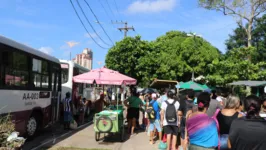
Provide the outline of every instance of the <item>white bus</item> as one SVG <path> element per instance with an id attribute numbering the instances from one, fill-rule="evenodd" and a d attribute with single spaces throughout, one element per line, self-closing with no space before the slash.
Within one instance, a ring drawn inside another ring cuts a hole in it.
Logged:
<path id="1" fill-rule="evenodd" d="M 10 114 L 12 119 L 15 123 L 16 132 L 17 130 L 22 135 L 33 136 L 40 129 L 58 120 L 59 108 L 59 102 L 61 94 L 61 69 L 59 60 L 39 51 L 1 36 L 0 37 L 0 115 L 2 116 Z"/>
<path id="2" fill-rule="evenodd" d="M 72 61 L 64 60 L 60 60 L 62 72 L 62 97 L 65 97 L 65 94 L 68 92 L 72 93 L 72 99 L 74 100 L 77 98 L 73 98 L 79 96 L 79 95 L 83 95 L 83 89 L 84 89 L 86 85 L 84 84 L 74 84 L 72 80 L 73 76 L 74 76 L 85 73 L 90 71 L 90 70 L 77 64 Z"/>

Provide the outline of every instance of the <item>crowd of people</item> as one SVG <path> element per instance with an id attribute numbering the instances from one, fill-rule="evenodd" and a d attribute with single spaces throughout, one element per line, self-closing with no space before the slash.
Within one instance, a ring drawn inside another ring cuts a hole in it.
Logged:
<path id="1" fill-rule="evenodd" d="M 85 116 L 87 115 L 88 118 L 88 114 L 85 113 L 88 112 L 88 109 L 91 109 L 91 105 L 95 106 L 94 107 L 94 113 L 98 113 L 102 111 L 103 110 L 105 106 L 109 105 L 105 100 L 105 96 L 104 92 L 101 92 L 99 98 L 95 101 L 92 103 L 91 101 L 81 97 L 82 96 L 76 96 L 78 97 L 74 100 L 72 100 L 70 92 L 67 92 L 65 98 L 62 99 L 61 104 L 62 107 L 61 108 L 63 115 L 62 114 L 64 121 L 64 129 L 69 130 L 70 128 L 70 123 L 74 121 L 78 124 L 76 125 L 81 125 L 85 123 Z"/>
<path id="2" fill-rule="evenodd" d="M 197 96 L 193 90 L 187 90 L 185 96 L 186 97 L 178 97 L 171 91 L 164 91 L 160 97 L 160 93 L 145 93 L 147 94 L 137 93 L 136 88 L 131 88 L 131 95 L 123 102 L 125 107 L 127 107 L 128 134 L 134 135 L 137 128 L 145 128 L 149 137 L 149 143 L 154 145 L 156 137 L 160 143 L 166 143 L 167 147 L 167 150 L 183 149 L 196 150 L 213 150 L 217 149 L 226 150 L 230 149 L 239 150 L 262 150 L 266 149 L 266 139 L 264 138 L 266 134 L 266 98 L 262 99 L 254 95 L 248 96 L 241 101 L 239 97 L 232 95 L 225 96 L 220 93 L 222 92 L 209 91 L 198 93 Z M 62 101 L 64 113 L 64 125 L 65 129 L 69 128 L 70 122 L 73 116 L 73 111 L 74 105 L 69 92 Z M 79 98 L 80 99 L 76 106 L 79 113 L 78 122 L 81 125 L 84 121 L 84 112 L 89 102 Z M 95 108 L 95 112 L 101 112 L 108 103 L 104 99 L 105 95 L 102 92 L 99 99 L 94 102 Z"/>
<path id="3" fill-rule="evenodd" d="M 266 113 L 266 100 L 253 95 L 248 96 L 241 101 L 239 97 L 231 95 L 222 97 L 220 92 L 202 92 L 195 96 L 194 90 L 187 90 L 185 98 L 179 98 L 171 91 L 165 91 L 161 97 L 158 93 L 137 94 L 136 90 L 132 90 L 132 95 L 124 103 L 127 108 L 127 116 L 130 135 L 134 135 L 135 129 L 138 125 L 139 116 L 139 112 L 143 114 L 142 121 L 142 127 L 146 127 L 149 137 L 150 144 L 154 144 L 155 135 L 160 142 L 166 141 L 167 145 L 167 150 L 183 149 L 196 150 L 213 150 L 218 149 L 225 150 L 229 149 L 240 150 L 262 150 L 266 149 L 266 141 L 265 137 L 266 133 L 266 121 L 263 117 Z M 243 108 L 242 101 L 244 105 Z"/>

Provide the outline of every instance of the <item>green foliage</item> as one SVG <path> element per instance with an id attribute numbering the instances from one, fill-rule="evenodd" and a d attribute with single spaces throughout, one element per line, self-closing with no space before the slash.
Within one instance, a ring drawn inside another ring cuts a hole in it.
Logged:
<path id="1" fill-rule="evenodd" d="M 234 48 L 247 47 L 247 43 L 248 39 L 247 38 L 247 34 L 245 30 L 245 29 L 240 26 L 233 31 L 233 32 L 234 33 L 229 35 L 229 39 L 228 40 L 227 39 L 225 43 L 227 47 L 227 50 L 230 50 Z"/>
<path id="2" fill-rule="evenodd" d="M 261 62 L 253 61 L 256 53 L 255 48 L 253 47 L 246 48 L 242 47 L 243 48 L 237 48 L 233 49 L 227 53 L 227 58 L 224 60 L 217 61 L 213 61 L 211 65 L 209 65 L 209 67 L 211 71 L 207 78 L 210 82 L 212 84 L 224 85 L 227 83 L 238 80 L 264 80 L 266 76 L 265 72 L 266 64 L 265 62 Z"/>
<path id="3" fill-rule="evenodd" d="M 215 59 L 219 59 L 220 55 L 220 52 L 208 42 L 201 38 L 195 37 L 187 37 L 187 34 L 184 32 L 174 31 L 170 31 L 164 35 L 159 37 L 154 41 L 150 42 L 142 41 L 139 36 L 135 37 L 128 37 L 119 42 L 117 42 L 115 46 L 110 49 L 107 55 L 106 59 L 106 63 L 108 68 L 113 69 L 137 79 L 139 81 L 140 85 L 147 86 L 154 78 L 171 80 L 186 81 L 190 80 L 192 72 L 194 71 L 196 75 L 208 75 L 208 68 L 205 66 L 209 64 Z"/>
<path id="4" fill-rule="evenodd" d="M 266 15 L 264 15 L 260 18 L 257 18 L 253 25 L 252 36 L 252 44 L 256 49 L 256 59 L 259 63 L 259 61 L 264 61 L 266 57 Z M 245 47 L 249 46 L 247 44 L 248 38 L 247 40 L 247 35 L 245 31 L 245 29 L 240 26 L 233 31 L 233 34 L 229 35 L 229 39 L 227 40 L 226 41 L 227 50 L 229 51 L 235 48 Z"/>
<path id="5" fill-rule="evenodd" d="M 137 70 L 137 66 L 139 63 L 139 59 L 151 51 L 150 43 L 146 41 L 142 41 L 140 36 L 135 36 L 137 37 L 129 37 L 125 38 L 121 41 L 116 43 L 116 45 L 109 50 L 107 55 L 106 58 L 106 63 L 107 67 L 111 69 L 116 70 L 124 74 L 132 77 L 140 81 L 142 80 L 142 76 L 139 74 L 139 70 Z"/>
<path id="6" fill-rule="evenodd" d="M 210 85 L 224 85 L 233 81 L 240 80 L 264 80 L 266 76 L 266 63 L 261 61 L 263 57 L 262 50 L 266 50 L 263 47 L 265 37 L 265 33 L 258 32 L 265 29 L 265 24 L 263 25 L 265 19 L 259 19 L 260 23 L 260 27 L 256 24 L 254 35 L 257 34 L 260 38 L 260 50 L 256 47 L 246 47 L 246 38 L 244 35 L 243 29 L 239 28 L 235 30 L 234 35 L 231 35 L 227 43 L 230 48 L 224 56 L 213 46 L 202 38 L 194 37 L 187 37 L 186 32 L 175 31 L 171 31 L 159 37 L 154 41 L 149 42 L 147 41 L 142 41 L 140 37 L 128 37 L 119 42 L 113 47 L 109 51 L 106 58 L 106 63 L 108 68 L 113 69 L 137 79 L 140 85 L 144 86 L 148 86 L 151 81 L 155 78 L 161 79 L 183 81 L 189 81 L 192 76 L 192 72 L 194 71 L 196 77 L 200 75 L 205 76 Z M 261 30 L 257 30 L 258 27 Z"/>

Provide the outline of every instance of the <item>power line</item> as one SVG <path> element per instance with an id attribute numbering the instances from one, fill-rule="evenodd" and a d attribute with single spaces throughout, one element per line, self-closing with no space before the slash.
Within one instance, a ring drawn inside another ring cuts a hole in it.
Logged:
<path id="1" fill-rule="evenodd" d="M 101 27 L 104 32 L 108 38 L 112 43 L 114 46 L 114 44 L 110 37 L 107 33 L 106 31 L 101 24 L 98 19 L 98 18 L 93 11 L 89 4 L 86 0 L 83 1 L 87 4 L 87 5 L 94 16 L 96 20 Z"/>
<path id="2" fill-rule="evenodd" d="M 98 1 L 104 10 L 109 19 L 112 20 L 112 19 L 109 15 L 109 14 L 104 6 L 101 1 L 102 0 L 98 0 Z"/>
<path id="3" fill-rule="evenodd" d="M 115 21 L 117 22 L 113 22 L 113 24 L 124 24 L 125 26 L 121 28 L 117 28 L 119 29 L 117 30 L 124 31 L 124 39 L 127 35 L 127 32 L 130 30 L 136 31 L 135 30 L 133 26 L 132 27 L 128 27 L 127 24 L 129 23 L 125 22 L 121 22 L 123 21 L 119 22 Z"/>
<path id="4" fill-rule="evenodd" d="M 95 33 L 99 38 L 102 42 L 109 46 L 112 46 L 108 44 L 98 35 L 98 34 L 90 22 L 85 13 L 83 10 L 83 9 L 80 4 L 78 0 L 76 0 L 78 4 L 78 5 L 82 12 L 85 18 L 89 24 L 91 28 L 92 28 Z"/>
<path id="5" fill-rule="evenodd" d="M 109 4 L 108 0 L 105 0 L 111 12 L 115 19 L 115 16 L 112 10 L 112 9 Z"/>
<path id="6" fill-rule="evenodd" d="M 91 35 L 88 31 L 86 27 L 80 17 L 72 1 L 73 0 L 70 0 L 72 6 L 75 12 L 75 13 L 80 21 L 82 25 L 86 31 L 87 33 L 96 44 L 100 47 L 104 49 L 110 49 L 108 48 L 103 47 L 98 43 L 97 42 Z"/>
<path id="7" fill-rule="evenodd" d="M 114 0 L 115 5 L 117 12 L 118 13 L 119 13 L 117 5 L 116 0 Z"/>

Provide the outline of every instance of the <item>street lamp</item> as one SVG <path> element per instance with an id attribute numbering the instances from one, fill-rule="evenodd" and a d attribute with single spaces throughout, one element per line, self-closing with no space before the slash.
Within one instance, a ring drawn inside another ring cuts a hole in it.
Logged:
<path id="1" fill-rule="evenodd" d="M 199 35 L 195 33 L 188 33 L 187 36 L 190 37 L 195 37 L 193 38 L 198 37 L 202 37 L 202 35 Z"/>
<path id="2" fill-rule="evenodd" d="M 194 38 L 195 46 L 196 44 L 196 37 L 198 37 L 202 38 L 202 35 L 199 35 L 194 32 L 195 33 L 188 33 L 187 36 L 189 37 L 193 37 Z M 194 81 L 195 80 L 194 75 L 194 69 L 193 67 L 192 76 L 191 80 Z"/>

